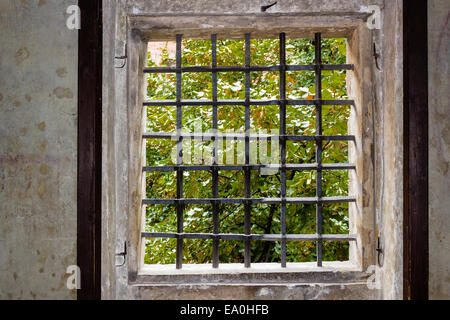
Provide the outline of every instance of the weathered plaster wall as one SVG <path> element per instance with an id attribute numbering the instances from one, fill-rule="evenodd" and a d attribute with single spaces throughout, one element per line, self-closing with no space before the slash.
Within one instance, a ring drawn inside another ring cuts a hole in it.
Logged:
<path id="1" fill-rule="evenodd" d="M 449 97 L 450 79 L 449 66 L 450 30 L 449 24 L 450 14 L 450 3 L 445 0 L 433 0 L 428 2 L 428 56 L 429 62 L 428 66 L 429 72 L 429 248 L 430 252 L 429 261 L 429 299 L 450 299 L 450 178 L 449 168 L 450 162 L 450 116 Z"/>
<path id="2" fill-rule="evenodd" d="M 183 0 L 152 0 L 148 1 L 138 0 L 128 0 L 128 11 L 133 14 L 181 14 L 194 13 L 196 14 L 205 13 L 240 14 L 261 13 L 260 6 L 275 2 L 268 0 L 234 0 L 212 1 L 199 0 L 195 1 Z M 323 14 L 328 13 L 350 13 L 361 12 L 363 8 L 373 4 L 378 5 L 383 4 L 384 0 L 355 0 L 351 1 L 345 0 L 278 0 L 276 5 L 269 9 L 267 12 L 276 13 L 285 13 L 300 12 L 309 13 L 314 12 Z"/>
<path id="3" fill-rule="evenodd" d="M 66 7 L 78 2 L 71 0 L 6 0 L 0 2 L 0 198 L 0 299 L 72 299 L 76 297 L 75 292 L 66 289 L 66 266 L 76 265 L 76 226 L 77 84 L 77 50 L 78 32 L 66 29 Z"/>
<path id="4" fill-rule="evenodd" d="M 374 186 L 376 215 L 378 230 L 376 235 L 380 240 L 380 245 L 382 252 L 377 259 L 376 264 L 380 267 L 381 285 L 381 299 L 402 299 L 403 295 L 402 289 L 403 247 L 403 161 L 403 73 L 402 18 L 402 0 L 394 1 L 385 1 L 385 7 L 382 14 L 382 22 L 381 29 L 374 32 L 374 41 L 377 52 L 381 55 L 378 60 L 379 68 L 375 69 L 374 81 L 376 88 L 374 98 L 375 115 L 374 124 L 376 135 L 374 148 L 376 182 Z"/>
<path id="5" fill-rule="evenodd" d="M 107 176 L 103 174 L 102 181 L 102 239 L 103 247 L 101 259 L 102 259 L 102 299 L 114 299 L 115 280 L 110 276 L 115 274 L 114 248 L 115 238 L 115 216 L 117 199 L 114 197 L 116 184 L 116 172 L 108 169 L 111 164 L 116 162 L 115 152 L 118 150 L 115 147 L 116 143 L 114 122 L 116 118 L 116 113 L 117 109 L 113 108 L 115 99 L 115 94 L 114 86 L 116 77 L 114 76 L 115 69 L 110 67 L 114 65 L 115 50 L 115 37 L 116 23 L 110 23 L 116 18 L 116 6 L 111 4 L 111 0 L 103 0 L 103 69 L 103 83 L 109 85 L 104 85 L 102 97 L 103 103 L 103 110 L 102 127 L 107 129 L 102 135 L 102 172 L 109 172 Z"/>
<path id="6" fill-rule="evenodd" d="M 66 289 L 66 266 L 76 264 L 76 161 L 77 33 L 65 28 L 66 8 L 77 1 L 59 0 L 6 0 L 0 2 L 0 207 L 0 299 L 75 298 L 75 293 Z M 369 4 L 379 4 L 383 10 L 383 25 L 380 31 L 373 30 L 372 36 L 381 53 L 381 70 L 374 73 L 374 81 L 381 89 L 374 94 L 375 144 L 375 206 L 383 251 L 381 272 L 382 288 L 379 298 L 398 299 L 402 297 L 402 193 L 401 185 L 402 147 L 401 22 L 401 1 L 279 0 L 277 5 L 268 11 L 275 13 L 321 14 L 333 12 L 344 15 L 360 13 Z M 430 299 L 450 299 L 450 274 L 449 270 L 450 228 L 449 200 L 450 182 L 448 171 L 450 155 L 449 141 L 448 88 L 449 4 L 444 0 L 433 0 L 429 2 L 430 160 Z M 114 251 L 122 252 L 126 229 L 115 230 L 117 225 L 126 224 L 127 195 L 116 191 L 127 182 L 127 151 L 115 147 L 126 142 L 127 132 L 125 127 L 115 127 L 116 120 L 127 119 L 126 109 L 116 107 L 126 104 L 126 95 L 104 86 L 104 172 L 115 162 L 119 169 L 108 172 L 103 181 L 103 231 L 104 248 L 102 252 L 103 270 L 102 278 L 104 298 L 160 298 L 174 290 L 171 286 L 148 288 L 127 286 L 127 268 L 115 268 Z M 261 1 L 225 0 L 221 1 L 141 0 L 104 0 L 105 16 L 105 60 L 104 76 L 108 83 L 126 86 L 126 70 L 113 69 L 115 51 L 121 56 L 120 41 L 127 38 L 125 15 L 116 13 L 163 15 L 196 13 L 259 14 Z M 363 284 L 355 284 L 345 290 L 339 285 L 314 286 L 292 285 L 290 291 L 278 286 L 222 287 L 226 295 L 241 298 L 319 298 L 360 297 L 367 292 Z M 200 286 L 193 287 L 176 287 L 179 297 L 223 297 L 216 287 Z"/>

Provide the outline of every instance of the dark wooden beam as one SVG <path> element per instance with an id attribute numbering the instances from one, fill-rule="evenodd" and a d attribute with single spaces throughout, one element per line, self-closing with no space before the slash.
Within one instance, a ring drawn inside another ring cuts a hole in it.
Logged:
<path id="1" fill-rule="evenodd" d="M 79 32 L 78 67 L 78 165 L 77 188 L 77 263 L 81 271 L 81 288 L 77 292 L 77 300 L 92 300 L 101 299 L 101 258 L 101 147 L 102 86 L 102 0 L 80 0 L 79 5 L 81 12 L 81 28 Z"/>
<path id="2" fill-rule="evenodd" d="M 428 299 L 428 256 L 429 252 L 428 243 L 428 92 L 427 21 L 427 0 L 403 0 L 404 64 L 404 275 L 404 300 Z"/>

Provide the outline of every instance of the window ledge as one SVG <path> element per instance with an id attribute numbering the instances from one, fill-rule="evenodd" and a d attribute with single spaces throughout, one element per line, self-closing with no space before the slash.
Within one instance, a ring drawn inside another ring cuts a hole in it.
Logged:
<path id="1" fill-rule="evenodd" d="M 324 262 L 322 267 L 317 267 L 315 262 L 295 263 L 287 263 L 287 268 L 281 268 L 279 263 L 253 263 L 250 268 L 246 268 L 241 264 L 221 264 L 218 269 L 213 269 L 211 264 L 195 265 L 183 265 L 182 269 L 177 270 L 174 265 L 144 265 L 132 283 L 136 285 L 167 284 L 263 284 L 302 283 L 306 284 L 317 283 L 346 283 L 365 282 L 369 275 L 353 263 L 349 261 L 343 262 Z"/>

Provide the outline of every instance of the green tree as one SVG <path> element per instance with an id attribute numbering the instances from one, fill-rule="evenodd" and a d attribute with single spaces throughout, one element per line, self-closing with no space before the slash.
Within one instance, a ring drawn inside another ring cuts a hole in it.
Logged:
<path id="1" fill-rule="evenodd" d="M 287 204 L 287 234 L 314 234 L 316 228 L 315 205 L 303 204 Z M 280 209 L 278 205 L 259 204 L 252 207 L 251 233 L 259 234 L 280 233 Z M 287 134 L 314 135 L 316 126 L 315 106 L 287 106 Z M 168 205 L 152 205 L 146 207 L 146 232 L 176 232 L 176 207 Z M 182 77 L 182 99 L 212 99 L 211 73 L 185 73 Z M 279 72 L 251 72 L 251 85 L 250 94 L 252 99 L 279 99 Z M 315 93 L 314 72 L 304 71 L 287 72 L 287 99 L 314 99 Z M 147 198 L 176 198 L 176 174 L 163 172 L 146 173 Z M 348 205 L 344 203 L 334 203 L 323 206 L 323 233 L 348 234 Z M 211 40 L 183 40 L 182 66 L 211 66 Z M 287 171 L 287 197 L 316 196 L 316 171 Z M 211 205 L 189 205 L 184 210 L 184 228 L 186 232 L 213 232 Z M 186 171 L 184 175 L 184 198 L 212 198 L 212 172 Z M 176 99 L 176 74 L 149 74 L 147 78 L 147 100 Z M 147 132 L 174 132 L 176 128 L 176 107 L 165 106 L 147 108 Z M 218 76 L 218 99 L 245 99 L 245 76 L 243 72 L 220 72 Z M 323 135 L 347 134 L 347 123 L 350 111 L 350 106 L 323 106 Z M 176 254 L 176 239 L 147 239 L 145 263 L 174 263 Z M 251 40 L 251 65 L 275 65 L 279 63 L 279 39 Z M 251 129 L 257 132 L 279 129 L 279 106 L 251 106 Z M 232 65 L 244 65 L 245 55 L 244 40 L 220 40 L 217 45 L 217 62 L 219 66 Z M 251 171 L 251 197 L 280 197 L 280 174 L 264 175 L 257 171 Z M 220 233 L 244 233 L 244 205 L 222 205 L 220 207 Z M 314 45 L 311 39 L 286 40 L 287 64 L 314 64 Z M 322 71 L 322 99 L 346 99 L 345 71 Z M 244 197 L 243 171 L 219 171 L 219 198 Z M 218 106 L 218 129 L 222 132 L 229 130 L 244 132 L 244 106 Z M 156 139 L 147 141 L 147 165 L 155 166 L 172 164 L 170 153 L 176 142 L 170 140 Z M 212 240 L 185 240 L 183 256 L 184 263 L 211 263 Z M 193 132 L 195 124 L 200 118 L 203 131 L 212 129 L 212 106 L 184 106 L 182 119 L 185 130 Z M 344 170 L 324 170 L 323 175 L 323 196 L 348 195 L 348 172 Z M 315 142 L 299 142 L 287 141 L 287 163 L 315 163 Z M 346 39 L 322 39 L 322 63 L 327 64 L 344 64 L 346 59 Z M 252 262 L 279 262 L 281 247 L 279 242 L 254 241 L 252 245 Z M 316 257 L 315 242 L 287 242 L 287 262 L 315 261 Z M 348 163 L 348 144 L 344 141 L 330 141 L 323 144 L 323 163 Z M 243 262 L 244 241 L 220 241 L 220 263 Z M 348 242 L 324 242 L 323 260 L 348 260 Z M 175 61 L 169 57 L 168 47 L 162 47 L 161 66 L 175 65 Z M 201 149 L 205 155 L 211 153 L 211 142 L 194 142 L 191 147 Z M 157 66 L 148 54 L 148 67 Z M 226 143 L 226 148 L 232 148 L 231 143 Z"/>

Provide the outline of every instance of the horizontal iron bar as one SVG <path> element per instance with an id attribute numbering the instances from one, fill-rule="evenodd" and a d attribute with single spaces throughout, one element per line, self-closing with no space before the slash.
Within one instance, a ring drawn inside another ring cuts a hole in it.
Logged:
<path id="1" fill-rule="evenodd" d="M 252 165 L 198 165 L 166 166 L 147 166 L 143 167 L 143 172 L 166 172 L 177 171 L 177 169 L 181 169 L 184 171 L 207 171 L 215 169 L 223 171 L 242 170 L 246 168 L 250 168 L 250 170 L 273 169 L 281 169 L 283 165 L 277 164 L 256 164 Z M 315 162 L 310 164 L 286 164 L 284 167 L 288 170 L 298 171 L 307 170 L 316 170 L 320 169 L 327 170 L 353 170 L 356 168 L 355 165 L 346 163 L 341 163 L 323 164 L 319 167 Z"/>
<path id="2" fill-rule="evenodd" d="M 210 239 L 233 240 L 243 240 L 248 239 L 253 240 L 276 241 L 280 241 L 284 239 L 288 241 L 320 241 L 318 240 L 327 241 L 357 241 L 357 236 L 350 234 L 324 234 L 320 235 L 314 234 L 287 234 L 283 236 L 280 234 L 252 234 L 248 235 L 242 234 L 224 234 L 202 233 L 173 233 L 151 232 L 145 232 L 141 233 L 141 238 L 164 238 L 187 239 Z"/>
<path id="3" fill-rule="evenodd" d="M 178 68 L 174 67 L 152 67 L 144 68 L 144 73 L 174 73 L 181 72 L 185 73 L 192 72 L 245 72 L 252 71 L 256 72 L 261 71 L 281 71 L 281 65 L 263 66 L 255 65 L 250 67 L 240 66 L 219 66 L 215 67 L 209 66 L 190 66 Z M 354 70 L 354 65 L 350 64 L 339 64 L 337 65 L 320 65 L 319 68 L 321 70 Z M 286 71 L 315 71 L 316 67 L 315 65 L 286 65 Z"/>
<path id="4" fill-rule="evenodd" d="M 337 141 L 355 141 L 355 136 L 351 135 L 318 136 L 316 135 L 280 135 L 258 134 L 232 133 L 190 133 L 182 132 L 179 134 L 175 133 L 155 132 L 148 133 L 143 133 L 143 139 L 170 139 L 177 141 L 180 136 L 185 139 L 204 140 L 211 140 L 215 139 L 230 140 L 243 140 L 247 137 L 251 140 L 284 139 L 288 141 Z"/>
<path id="5" fill-rule="evenodd" d="M 355 136 L 353 135 L 344 135 L 324 136 L 318 136 L 298 135 L 286 135 L 285 138 L 288 141 L 340 141 L 355 141 Z M 280 135 L 280 139 L 284 138 Z"/>
<path id="6" fill-rule="evenodd" d="M 186 99 L 179 102 L 175 100 L 147 100 L 143 102 L 143 106 L 175 106 L 179 105 L 188 106 L 199 106 L 206 105 L 204 106 L 217 105 L 237 105 L 244 106 L 247 102 L 244 100 L 240 100 L 236 99 L 232 100 L 217 100 L 217 102 L 210 100 L 204 99 L 196 100 Z M 289 105 L 342 105 L 344 106 L 355 105 L 354 100 L 320 100 L 308 99 L 278 100 L 253 99 L 248 102 L 249 105 L 279 105 L 283 103 Z"/>
<path id="7" fill-rule="evenodd" d="M 313 204 L 324 203 L 338 203 L 355 202 L 357 198 L 349 196 L 337 196 L 335 197 L 287 197 L 282 200 L 281 198 L 192 198 L 170 199 L 143 199 L 142 202 L 143 205 L 155 204 L 175 204 L 179 203 L 190 204 L 210 204 L 214 203 L 229 204 L 242 204 L 246 203 L 255 204 L 269 204 L 294 203 Z"/>

